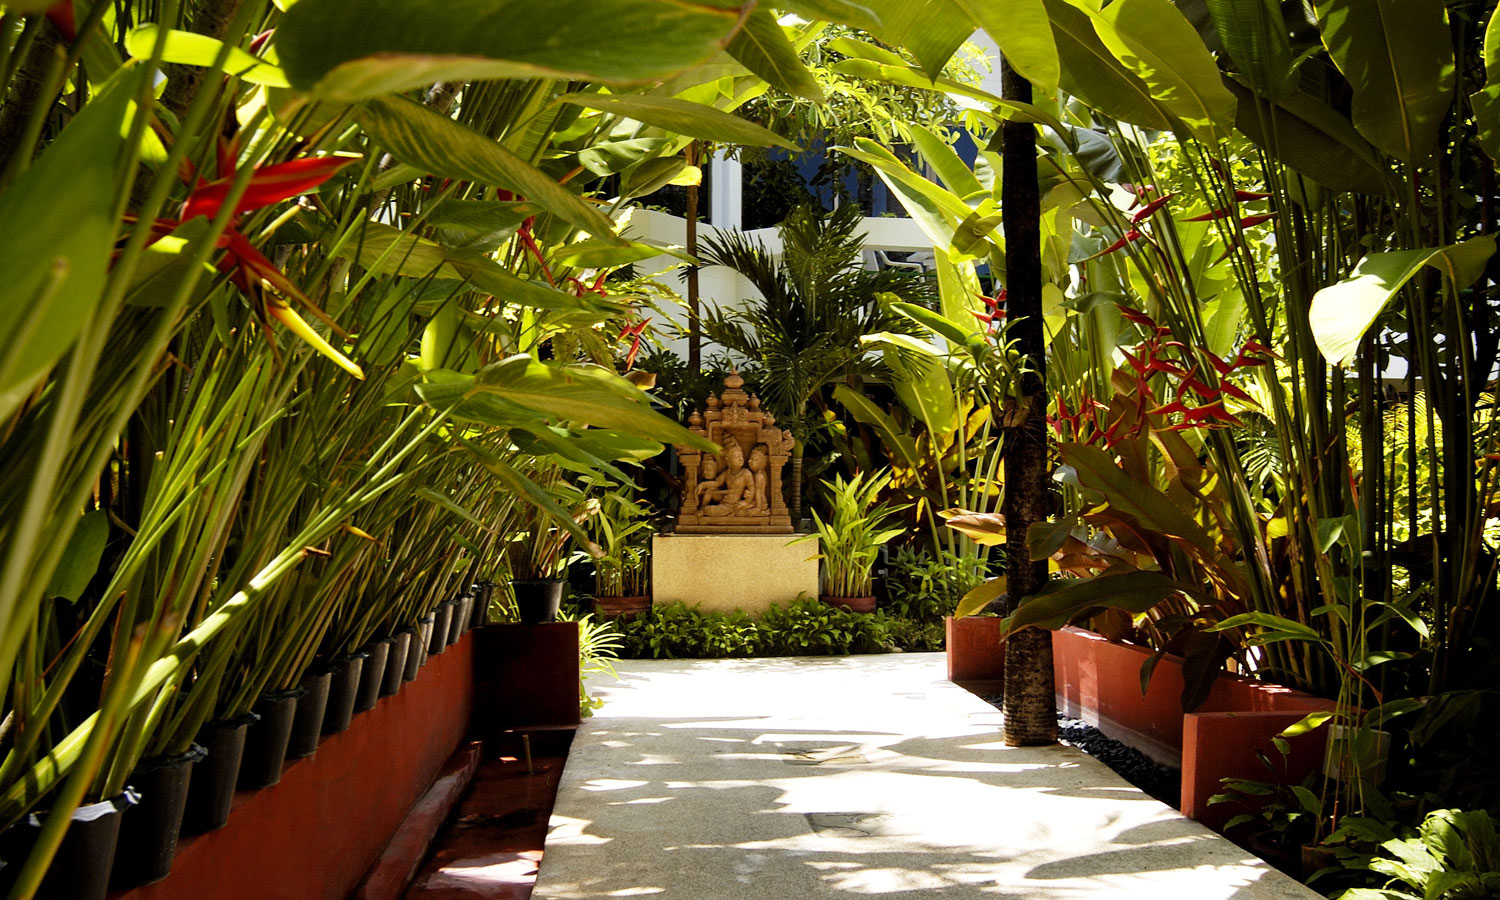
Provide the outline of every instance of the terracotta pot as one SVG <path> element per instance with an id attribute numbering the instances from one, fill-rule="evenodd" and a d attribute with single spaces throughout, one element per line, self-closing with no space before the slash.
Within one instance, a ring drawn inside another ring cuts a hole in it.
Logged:
<path id="1" fill-rule="evenodd" d="M 594 608 L 596 616 L 601 619 L 631 619 L 645 614 L 650 611 L 652 605 L 650 596 L 641 596 L 615 597 L 596 597 L 594 603 Z"/>
<path id="2" fill-rule="evenodd" d="M 827 595 L 820 595 L 819 599 L 823 603 L 830 606 L 843 609 L 850 612 L 867 614 L 875 612 L 877 600 L 875 596 L 863 597 L 838 597 Z"/>

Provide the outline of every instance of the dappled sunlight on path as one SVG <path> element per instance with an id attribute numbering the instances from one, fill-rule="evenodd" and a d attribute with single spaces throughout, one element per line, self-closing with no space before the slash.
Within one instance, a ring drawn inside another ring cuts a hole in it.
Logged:
<path id="1" fill-rule="evenodd" d="M 620 664 L 620 681 L 604 686 L 606 707 L 578 731 L 560 789 L 535 896 L 554 900 L 646 896 L 690 900 L 835 896 L 1073 898 L 1128 897 L 1254 900 L 1318 896 L 1127 784 L 1101 764 L 1070 747 L 1004 748 L 996 711 L 944 679 L 940 653 L 814 660 L 631 661 Z"/>

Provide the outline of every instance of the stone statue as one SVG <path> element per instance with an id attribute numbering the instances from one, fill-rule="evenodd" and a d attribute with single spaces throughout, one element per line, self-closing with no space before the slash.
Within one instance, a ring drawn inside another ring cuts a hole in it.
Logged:
<path id="1" fill-rule="evenodd" d="M 681 444 L 677 448 L 684 471 L 683 501 L 676 530 L 681 533 L 792 533 L 793 527 L 782 495 L 781 474 L 791 455 L 793 440 L 789 431 L 775 427 L 775 417 L 760 409 L 760 399 L 745 393 L 741 376 L 734 372 L 725 379 L 723 393 L 707 397 L 704 412 L 694 411 L 689 420 L 689 429 L 723 448 L 718 457 Z"/>

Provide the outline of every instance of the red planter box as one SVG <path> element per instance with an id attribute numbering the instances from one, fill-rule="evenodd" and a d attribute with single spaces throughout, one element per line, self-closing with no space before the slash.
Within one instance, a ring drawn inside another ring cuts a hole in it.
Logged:
<path id="1" fill-rule="evenodd" d="M 945 622 L 948 679 L 980 695 L 992 695 L 1003 691 L 1004 646 L 1000 636 L 998 617 L 974 617 L 956 618 L 949 616 Z"/>
<path id="2" fill-rule="evenodd" d="M 1054 673 L 1059 711 L 1084 720 L 1159 761 L 1182 769 L 1181 812 L 1217 829 L 1235 812 L 1226 806 L 1208 807 L 1208 797 L 1223 790 L 1219 780 L 1227 776 L 1269 781 L 1271 776 L 1255 757 L 1257 749 L 1279 764 L 1271 738 L 1312 711 L 1332 710 L 1334 703 L 1288 688 L 1231 675 L 1220 675 L 1204 705 L 1185 715 L 1181 708 L 1183 680 L 1180 658 L 1167 656 L 1156 666 L 1146 694 L 1140 690 L 1140 667 L 1153 654 L 1146 648 L 1109 642 L 1101 636 L 1075 627 L 1053 632 Z M 974 619 L 966 621 L 995 624 L 971 626 L 949 619 L 949 679 L 979 693 L 992 693 L 993 678 L 1003 678 L 1003 651 L 998 642 L 998 619 Z M 1325 728 L 1289 740 L 1288 781 L 1296 784 L 1321 765 L 1326 746 Z"/>
<path id="3" fill-rule="evenodd" d="M 356 715 L 348 731 L 323 738 L 314 757 L 288 763 L 277 786 L 237 794 L 229 823 L 220 830 L 183 840 L 167 880 L 110 896 L 114 900 L 344 900 L 357 887 L 419 797 L 428 789 L 467 731 L 473 701 L 472 652 L 475 638 L 471 631 L 430 661 L 397 695 L 381 699 L 373 710 Z"/>

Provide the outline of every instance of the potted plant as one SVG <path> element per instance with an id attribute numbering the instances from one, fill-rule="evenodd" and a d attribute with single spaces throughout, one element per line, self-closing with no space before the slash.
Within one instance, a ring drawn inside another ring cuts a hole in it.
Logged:
<path id="1" fill-rule="evenodd" d="M 610 490 L 603 495 L 591 530 L 601 555 L 595 558 L 595 613 L 600 619 L 632 618 L 649 610 L 652 603 L 648 591 L 649 540 L 653 530 L 648 520 L 649 509 L 619 490 Z"/>
<path id="2" fill-rule="evenodd" d="M 599 508 L 598 500 L 588 497 L 561 477 L 560 471 L 554 466 L 548 477 L 536 479 L 542 490 L 522 512 L 519 531 L 510 546 L 513 595 L 521 624 L 538 624 L 555 621 L 561 604 L 567 559 L 562 555 L 570 537 L 581 534 L 580 524 L 590 518 Z"/>
<path id="3" fill-rule="evenodd" d="M 881 546 L 903 533 L 904 528 L 892 525 L 895 515 L 906 507 L 877 502 L 880 493 L 890 484 L 891 476 L 887 473 L 869 475 L 859 473 L 847 481 L 840 476 L 823 483 L 830 493 L 830 506 L 826 520 L 813 511 L 814 532 L 795 539 L 793 544 L 817 539 L 821 550 L 814 558 L 823 560 L 821 601 L 854 612 L 870 613 L 875 611 L 872 568 Z"/>

